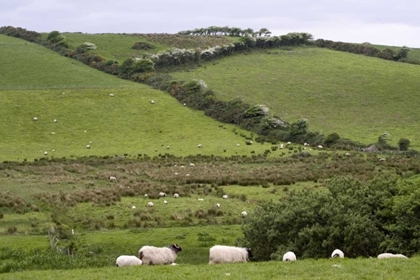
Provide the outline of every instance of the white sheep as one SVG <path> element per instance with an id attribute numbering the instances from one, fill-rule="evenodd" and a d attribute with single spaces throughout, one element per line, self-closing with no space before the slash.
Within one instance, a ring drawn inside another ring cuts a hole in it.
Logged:
<path id="1" fill-rule="evenodd" d="M 222 196 L 223 199 L 227 199 L 228 197 L 226 194 Z"/>
<path id="2" fill-rule="evenodd" d="M 136 256 L 128 255 L 120 255 L 116 260 L 116 265 L 117 267 L 130 266 L 142 265 L 142 261 L 138 258 Z"/>
<path id="3" fill-rule="evenodd" d="M 53 122 L 56 123 L 57 123 L 57 119 L 54 119 Z"/>
<path id="4" fill-rule="evenodd" d="M 39 119 L 36 117 L 34 117 L 33 120 L 36 121 Z"/>
<path id="5" fill-rule="evenodd" d="M 143 246 L 139 251 L 139 258 L 143 263 L 145 265 L 157 265 L 170 264 L 174 263 L 177 257 L 178 252 L 182 251 L 182 248 L 176 244 L 172 244 L 171 246 L 165 247 Z"/>
<path id="6" fill-rule="evenodd" d="M 377 258 L 380 259 L 395 258 L 407 258 L 407 257 L 401 254 L 384 253 L 383 253 L 381 254 L 379 254 Z"/>
<path id="7" fill-rule="evenodd" d="M 154 206 L 153 202 L 148 202 L 147 205 L 147 207 L 154 207 Z"/>
<path id="8" fill-rule="evenodd" d="M 147 192 L 145 195 L 144 193 L 144 197 L 148 197 L 148 196 Z"/>
<path id="9" fill-rule="evenodd" d="M 114 94 L 111 93 L 109 96 L 112 97 L 114 97 Z"/>
<path id="10" fill-rule="evenodd" d="M 348 152 L 345 153 L 346 156 L 350 156 L 350 153 Z"/>
<path id="11" fill-rule="evenodd" d="M 202 198 L 198 198 L 198 201 L 204 201 L 204 199 Z"/>
<path id="12" fill-rule="evenodd" d="M 220 203 L 217 203 L 216 206 L 216 208 L 220 208 Z"/>
<path id="13" fill-rule="evenodd" d="M 193 163 L 188 164 L 191 166 L 195 166 L 195 164 Z"/>
<path id="14" fill-rule="evenodd" d="M 284 144 L 280 144 L 280 149 L 284 149 Z"/>
<path id="15" fill-rule="evenodd" d="M 44 155 L 48 155 L 48 152 L 46 151 L 44 151 Z"/>
<path id="16" fill-rule="evenodd" d="M 339 250 L 341 249 L 336 249 L 332 252 L 331 257 L 332 258 L 337 258 L 335 257 L 344 258 L 344 255 L 343 251 Z"/>
<path id="17" fill-rule="evenodd" d="M 133 204 L 131 208 L 133 209 L 136 209 L 136 206 L 134 205 Z"/>
<path id="18" fill-rule="evenodd" d="M 159 195 L 161 197 L 165 197 L 166 195 L 166 193 L 162 192 L 160 192 Z"/>
<path id="19" fill-rule="evenodd" d="M 216 246 L 211 247 L 209 251 L 209 264 L 235 263 L 241 262 L 246 263 L 249 259 L 253 257 L 251 250 L 248 248 L 244 248 L 232 246 L 218 245 L 214 245 Z"/>
<path id="20" fill-rule="evenodd" d="M 198 144 L 198 148 L 202 148 L 202 144 Z"/>
<path id="21" fill-rule="evenodd" d="M 289 251 L 287 252 L 283 255 L 283 262 L 288 261 L 296 261 L 296 256 L 293 252 Z"/>
<path id="22" fill-rule="evenodd" d="M 316 146 L 320 149 L 323 149 L 323 146 L 321 145 Z"/>
<path id="23" fill-rule="evenodd" d="M 169 202 L 166 200 L 164 200 L 164 204 L 167 204 Z"/>
<path id="24" fill-rule="evenodd" d="M 90 149 L 91 146 L 90 145 L 86 145 L 86 148 L 89 149 Z"/>
<path id="25" fill-rule="evenodd" d="M 150 104 L 155 104 L 155 101 L 153 100 L 149 101 L 152 103 Z"/>
<path id="26" fill-rule="evenodd" d="M 115 176 L 111 176 L 110 175 L 109 180 L 114 181 L 118 179 L 115 177 Z"/>
<path id="27" fill-rule="evenodd" d="M 179 194 L 178 193 L 174 193 L 173 197 L 175 198 L 179 198 Z"/>
<path id="28" fill-rule="evenodd" d="M 242 211 L 241 214 L 244 219 L 247 215 L 247 212 L 246 211 Z"/>

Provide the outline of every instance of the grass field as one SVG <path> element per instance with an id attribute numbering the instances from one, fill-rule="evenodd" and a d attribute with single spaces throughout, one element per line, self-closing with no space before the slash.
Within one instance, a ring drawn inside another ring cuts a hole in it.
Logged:
<path id="1" fill-rule="evenodd" d="M 416 148 L 420 146 L 420 135 L 416 127 L 420 120 L 420 113 L 415 102 L 420 97 L 418 92 L 420 69 L 417 65 L 398 63 L 347 53 L 315 48 L 298 48 L 290 50 L 275 50 L 256 52 L 246 55 L 240 54 L 218 60 L 214 62 L 206 63 L 201 67 L 192 70 L 173 73 L 173 77 L 178 80 L 203 79 L 219 98 L 227 100 L 237 97 L 250 104 L 264 104 L 270 108 L 272 113 L 291 122 L 301 118 L 308 119 L 310 129 L 322 132 L 326 134 L 337 132 L 340 136 L 365 143 L 374 143 L 383 132 L 391 133 L 392 144 L 396 144 L 401 137 L 411 139 L 411 145 Z"/>
<path id="2" fill-rule="evenodd" d="M 156 53 L 170 48 L 193 49 L 198 48 L 205 49 L 217 45 L 225 45 L 237 39 L 229 37 L 199 36 L 182 36 L 159 34 L 92 34 L 70 33 L 63 33 L 62 35 L 64 39 L 69 45 L 70 49 L 76 49 L 76 47 L 85 42 L 90 42 L 95 44 L 98 48 L 93 52 L 99 54 L 107 59 L 116 60 L 121 62 L 130 57 L 137 57 L 143 54 L 150 53 Z M 153 46 L 153 48 L 146 50 L 140 50 L 130 48 L 137 42 L 144 42 Z"/>
<path id="3" fill-rule="evenodd" d="M 90 269 L 59 270 L 18 272 L 5 274 L 0 274 L 0 279 L 62 279 L 66 278 L 71 279 L 262 279 L 338 279 L 354 280 L 365 279 L 370 279 L 374 280 L 379 279 L 419 279 L 417 269 L 420 263 L 419 257 L 407 260 L 393 259 L 384 260 L 370 259 L 350 259 L 338 260 L 334 259 L 326 260 L 299 260 L 294 263 L 284 263 L 275 261 L 258 263 L 216 265 L 212 266 L 208 265 L 185 265 L 180 262 L 178 266 L 154 267 L 153 266 L 125 267 L 121 268 L 109 267 Z"/>
<path id="4" fill-rule="evenodd" d="M 240 134 L 249 135 L 249 133 L 239 129 L 234 133 L 234 126 L 223 125 L 207 117 L 201 112 L 192 110 L 179 104 L 176 100 L 163 92 L 154 90 L 147 86 L 122 80 L 90 68 L 76 61 L 62 57 L 54 52 L 19 39 L 1 36 L 1 44 L 5 45 L 1 50 L 0 62 L 1 66 L 0 95 L 3 101 L 0 106 L 0 160 L 32 160 L 43 156 L 46 151 L 49 157 L 71 157 L 95 155 L 128 155 L 147 154 L 151 156 L 168 153 L 176 155 L 197 154 L 221 154 L 226 149 L 226 155 L 239 154 L 250 154 L 251 148 L 245 145 L 236 148 L 237 143 L 245 144 L 245 140 Z M 266 147 L 259 146 L 251 150 L 263 151 Z M 199 143 L 203 145 L 202 149 L 196 148 Z M 90 145 L 92 149 L 86 149 L 86 145 Z M 151 104 L 151 100 L 155 100 L 156 104 Z M 39 121 L 33 121 L 36 116 Z"/>

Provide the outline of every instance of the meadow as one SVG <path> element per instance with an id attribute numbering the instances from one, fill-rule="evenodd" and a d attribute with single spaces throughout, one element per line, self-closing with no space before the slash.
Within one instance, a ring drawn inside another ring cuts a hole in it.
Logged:
<path id="1" fill-rule="evenodd" d="M 219 98 L 227 100 L 237 97 L 249 104 L 263 104 L 269 107 L 272 113 L 290 122 L 303 118 L 307 119 L 311 130 L 320 131 L 326 135 L 335 132 L 342 137 L 365 143 L 374 143 L 380 135 L 386 132 L 390 133 L 394 146 L 401 137 L 410 139 L 412 148 L 419 147 L 420 136 L 415 128 L 420 119 L 415 100 L 419 98 L 417 89 L 420 85 L 417 78 L 420 74 L 420 68 L 416 65 L 386 61 L 381 59 L 317 48 L 291 48 L 256 52 L 245 54 L 239 54 L 206 63 L 192 70 L 179 71 L 171 75 L 177 80 L 203 79 Z"/>
<path id="2" fill-rule="evenodd" d="M 245 210 L 250 216 L 263 202 L 283 200 L 288 193 L 303 190 L 311 192 L 326 192 L 325 182 L 337 176 L 347 176 L 365 182 L 377 176 L 399 176 L 402 180 L 418 177 L 420 166 L 418 159 L 389 153 L 368 154 L 357 151 L 331 151 L 293 144 L 282 149 L 271 143 L 245 145 L 245 139 L 257 136 L 234 126 L 217 122 L 183 105 L 166 93 L 103 73 L 32 43 L 0 35 L 0 97 L 3 101 L 0 106 L 0 273 L 0 279 L 50 279 L 54 278 L 87 279 L 218 279 L 222 277 L 241 279 L 418 279 L 417 269 L 420 260 L 417 254 L 408 259 L 380 260 L 374 258 L 338 259 L 299 259 L 295 264 L 276 261 L 229 265 L 208 266 L 208 249 L 215 244 L 243 245 L 242 225 L 247 221 L 240 213 Z M 264 103 L 277 115 L 289 121 L 307 117 L 311 128 L 325 133 L 337 132 L 343 137 L 372 143 L 386 130 L 393 136 L 393 144 L 401 137 L 410 138 L 413 147 L 418 147 L 416 124 L 419 116 L 415 107 L 418 67 L 321 49 L 309 48 L 293 48 L 240 54 L 203 64 L 199 67 L 172 73 L 176 79 L 204 79 L 220 98 L 227 100 L 237 96 L 252 104 Z M 171 46 L 182 48 L 202 48 L 232 40 L 228 38 L 184 38 L 177 36 L 63 33 L 63 37 L 73 47 L 87 41 L 97 44 L 97 53 L 108 59 L 122 60 L 145 52 L 130 49 L 135 42 L 148 42 L 156 47 L 149 52 L 157 52 Z M 177 266 L 114 268 L 115 257 L 123 254 L 136 255 L 142 245 L 166 246 L 175 242 L 183 248 L 177 259 Z M 156 205 L 152 208 L 146 206 L 150 200 Z M 158 192 L 165 192 L 167 197 L 159 197 Z"/>

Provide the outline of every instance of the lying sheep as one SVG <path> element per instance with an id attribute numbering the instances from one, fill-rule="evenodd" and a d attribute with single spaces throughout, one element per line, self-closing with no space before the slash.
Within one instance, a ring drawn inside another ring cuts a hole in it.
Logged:
<path id="1" fill-rule="evenodd" d="M 341 250 L 337 249 L 336 249 L 332 252 L 331 257 L 332 258 L 337 258 L 335 257 L 344 258 L 344 254 Z"/>
<path id="2" fill-rule="evenodd" d="M 401 254 L 384 253 L 383 253 L 381 254 L 379 254 L 377 258 L 380 259 L 395 258 L 407 258 L 407 257 Z"/>
<path id="3" fill-rule="evenodd" d="M 211 247 L 209 251 L 209 264 L 235 263 L 239 262 L 246 263 L 249 259 L 253 257 L 251 249 L 231 246 L 217 245 Z"/>
<path id="4" fill-rule="evenodd" d="M 138 258 L 136 256 L 128 255 L 120 255 L 116 260 L 116 265 L 117 267 L 130 266 L 142 265 L 142 261 Z"/>
<path id="5" fill-rule="evenodd" d="M 296 261 L 296 256 L 293 252 L 289 251 L 290 252 L 286 252 L 283 256 L 283 262 L 288 261 Z"/>
<path id="6" fill-rule="evenodd" d="M 143 263 L 145 265 L 157 265 L 170 264 L 174 263 L 177 257 L 178 252 L 182 251 L 182 248 L 175 244 L 173 244 L 168 247 L 143 246 L 139 251 L 139 258 Z"/>
<path id="7" fill-rule="evenodd" d="M 227 199 L 229 197 L 227 195 L 223 195 L 222 197 L 223 199 Z"/>
<path id="8" fill-rule="evenodd" d="M 241 214 L 244 219 L 247 215 L 247 212 L 246 211 L 242 211 Z"/>
<path id="9" fill-rule="evenodd" d="M 154 206 L 153 202 L 148 202 L 147 205 L 149 207 L 153 207 Z"/>

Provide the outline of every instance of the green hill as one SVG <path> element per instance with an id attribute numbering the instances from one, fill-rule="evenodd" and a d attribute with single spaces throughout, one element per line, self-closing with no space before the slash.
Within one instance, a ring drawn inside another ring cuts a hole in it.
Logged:
<path id="1" fill-rule="evenodd" d="M 310 129 L 320 131 L 326 134 L 337 132 L 340 136 L 365 143 L 376 142 L 378 136 L 385 132 L 390 132 L 394 144 L 401 138 L 410 138 L 412 147 L 420 147 L 420 133 L 416 128 L 420 120 L 420 113 L 416 102 L 419 98 L 419 86 L 420 66 L 387 61 L 376 58 L 317 48 L 294 48 L 285 50 L 279 49 L 248 53 L 247 55 L 239 54 L 208 63 L 195 69 L 173 73 L 174 79 L 202 79 L 215 91 L 216 95 L 225 100 L 238 97 L 250 104 L 264 104 L 270 108 L 273 113 L 289 121 L 293 121 L 302 118 L 308 119 Z"/>
<path id="2" fill-rule="evenodd" d="M 239 135 L 248 133 L 238 129 L 236 133 L 231 131 L 235 128 L 227 125 L 222 126 L 217 122 L 204 116 L 202 112 L 192 110 L 179 104 L 175 99 L 164 93 L 143 85 L 123 80 L 88 67 L 76 61 L 61 56 L 45 48 L 19 39 L 8 37 L 1 35 L 0 40 L 0 72 L 0 97 L 2 101 L 0 107 L 0 156 L 0 160 L 32 160 L 43 156 L 46 151 L 48 156 L 61 157 L 99 155 L 147 154 L 151 156 L 168 153 L 176 155 L 199 154 L 249 154 L 251 148 L 245 145 L 236 148 L 236 143 L 244 143 L 245 139 Z M 252 149 L 258 151 L 267 147 L 261 146 Z M 203 145 L 202 149 L 196 148 L 199 143 Z M 155 104 L 151 104 L 151 100 L 155 100 Z M 34 116 L 39 121 L 33 121 Z"/>

